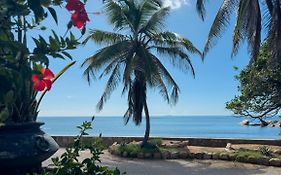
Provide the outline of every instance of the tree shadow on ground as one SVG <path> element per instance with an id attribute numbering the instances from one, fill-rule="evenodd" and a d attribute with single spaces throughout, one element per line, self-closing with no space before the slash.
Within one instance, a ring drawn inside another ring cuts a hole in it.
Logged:
<path id="1" fill-rule="evenodd" d="M 103 165 L 113 166 L 117 166 L 120 170 L 125 171 L 130 175 L 276 175 L 280 174 L 277 168 L 260 166 L 249 164 L 238 163 L 222 161 L 218 161 L 210 160 L 206 161 L 204 160 L 200 161 L 196 160 L 152 160 L 130 159 L 121 158 L 114 156 L 105 154 L 102 159 Z"/>

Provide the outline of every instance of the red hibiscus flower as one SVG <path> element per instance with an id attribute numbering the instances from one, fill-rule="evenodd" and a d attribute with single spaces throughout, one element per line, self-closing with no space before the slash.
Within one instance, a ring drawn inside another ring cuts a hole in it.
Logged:
<path id="1" fill-rule="evenodd" d="M 50 69 L 46 68 L 42 68 L 41 71 L 42 75 L 41 76 L 39 75 L 32 75 L 33 89 L 37 91 L 43 91 L 46 87 L 48 91 L 49 89 L 50 91 L 52 84 L 52 79 L 55 77 L 53 73 Z"/>
<path id="2" fill-rule="evenodd" d="M 67 10 L 71 11 L 75 11 L 74 12 L 71 17 L 71 18 L 73 25 L 79 29 L 83 28 L 88 20 L 89 21 L 88 15 L 86 11 L 83 3 L 79 0 L 68 0 L 66 6 Z"/>
<path id="3" fill-rule="evenodd" d="M 82 9 L 80 8 L 84 8 L 84 4 L 79 0 L 68 0 L 66 6 L 67 10 L 72 11 L 78 11 Z"/>
<path id="4" fill-rule="evenodd" d="M 88 20 L 89 22 L 89 19 L 87 13 L 84 11 L 74 11 L 76 12 L 72 14 L 71 18 L 73 25 L 77 27 L 79 29 L 83 28 L 85 25 Z"/>

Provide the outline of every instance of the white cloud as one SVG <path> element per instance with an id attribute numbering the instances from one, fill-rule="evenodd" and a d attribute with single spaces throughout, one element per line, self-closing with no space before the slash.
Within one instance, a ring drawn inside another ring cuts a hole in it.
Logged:
<path id="1" fill-rule="evenodd" d="M 172 8 L 170 9 L 176 9 L 180 8 L 184 5 L 188 5 L 190 4 L 190 0 L 164 0 L 163 2 L 165 7 L 169 7 L 168 6 Z"/>
<path id="2" fill-rule="evenodd" d="M 70 95 L 66 96 L 67 99 L 73 99 L 74 97 Z"/>

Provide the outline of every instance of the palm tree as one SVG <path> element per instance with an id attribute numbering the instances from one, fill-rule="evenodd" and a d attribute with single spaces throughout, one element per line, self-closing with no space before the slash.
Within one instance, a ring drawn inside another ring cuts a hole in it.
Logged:
<path id="1" fill-rule="evenodd" d="M 175 33 L 162 30 L 164 26 L 163 21 L 169 12 L 169 7 L 163 7 L 161 0 L 146 0 L 142 1 L 128 0 L 104 0 L 105 11 L 116 32 L 109 32 L 98 30 L 92 30 L 89 36 L 85 41 L 85 43 L 90 39 L 96 43 L 107 45 L 99 50 L 92 56 L 86 59 L 82 65 L 85 68 L 84 74 L 90 84 L 91 77 L 96 78 L 96 71 L 103 70 L 99 78 L 109 75 L 105 89 L 97 106 L 98 110 L 101 110 L 113 91 L 115 90 L 120 82 L 123 82 L 123 94 L 128 93 L 127 97 L 128 103 L 128 108 L 124 116 L 126 125 L 131 117 L 136 125 L 140 124 L 142 120 L 142 112 L 144 111 L 146 122 L 145 136 L 141 145 L 144 146 L 149 138 L 150 128 L 150 121 L 149 112 L 147 104 L 147 88 L 149 87 L 158 89 L 163 98 L 170 104 L 174 104 L 178 101 L 179 87 L 171 75 L 159 59 L 158 55 L 169 57 L 160 57 L 164 60 L 168 60 L 176 67 L 185 72 L 190 69 L 194 76 L 194 71 L 188 52 L 195 54 L 200 54 L 199 50 L 194 47 L 192 43 L 188 40 Z"/>
<path id="2" fill-rule="evenodd" d="M 206 54 L 216 41 L 217 38 L 221 36 L 222 33 L 229 23 L 230 22 L 230 18 L 234 11 L 236 11 L 236 23 L 233 34 L 233 43 L 232 56 L 236 55 L 239 49 L 241 42 L 245 40 L 247 41 L 249 50 L 251 55 L 251 62 L 255 61 L 258 55 L 260 46 L 262 29 L 266 32 L 266 38 L 269 45 L 269 51 L 272 55 L 270 62 L 273 63 L 280 63 L 281 53 L 281 5 L 280 0 L 223 0 L 223 1 L 211 27 L 205 47 L 203 54 Z M 202 19 L 204 20 L 205 12 L 205 4 L 207 0 L 197 0 L 197 5 L 196 3 L 197 10 Z M 266 7 L 260 7 L 264 5 Z M 264 24 L 262 26 L 262 20 Z"/>

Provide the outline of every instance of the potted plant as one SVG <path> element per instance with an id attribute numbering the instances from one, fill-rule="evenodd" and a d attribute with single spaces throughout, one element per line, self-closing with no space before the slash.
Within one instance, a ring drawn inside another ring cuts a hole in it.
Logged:
<path id="1" fill-rule="evenodd" d="M 5 169 L 9 170 L 30 171 L 41 167 L 41 162 L 48 158 L 57 151 L 58 146 L 54 140 L 39 128 L 43 123 L 36 122 L 38 114 L 38 108 L 41 101 L 46 92 L 51 89 L 52 83 L 76 62 L 71 62 L 56 75 L 49 69 L 49 59 L 54 58 L 72 58 L 68 51 L 76 48 L 79 43 L 72 33 L 64 37 L 58 36 L 53 30 L 51 35 L 46 39 L 40 35 L 38 37 L 30 36 L 34 30 L 46 30 L 46 27 L 42 26 L 42 22 L 51 16 L 58 24 L 56 9 L 62 6 L 65 1 L 61 0 L 1 0 L 0 3 L 0 169 L 2 173 Z M 78 0 L 69 0 L 66 5 L 67 9 L 73 12 L 69 23 L 66 29 L 68 32 L 72 25 L 80 29 L 82 33 L 85 33 L 85 23 L 89 20 L 85 11 L 83 3 Z M 34 41 L 34 47 L 29 47 L 30 41 Z"/>

